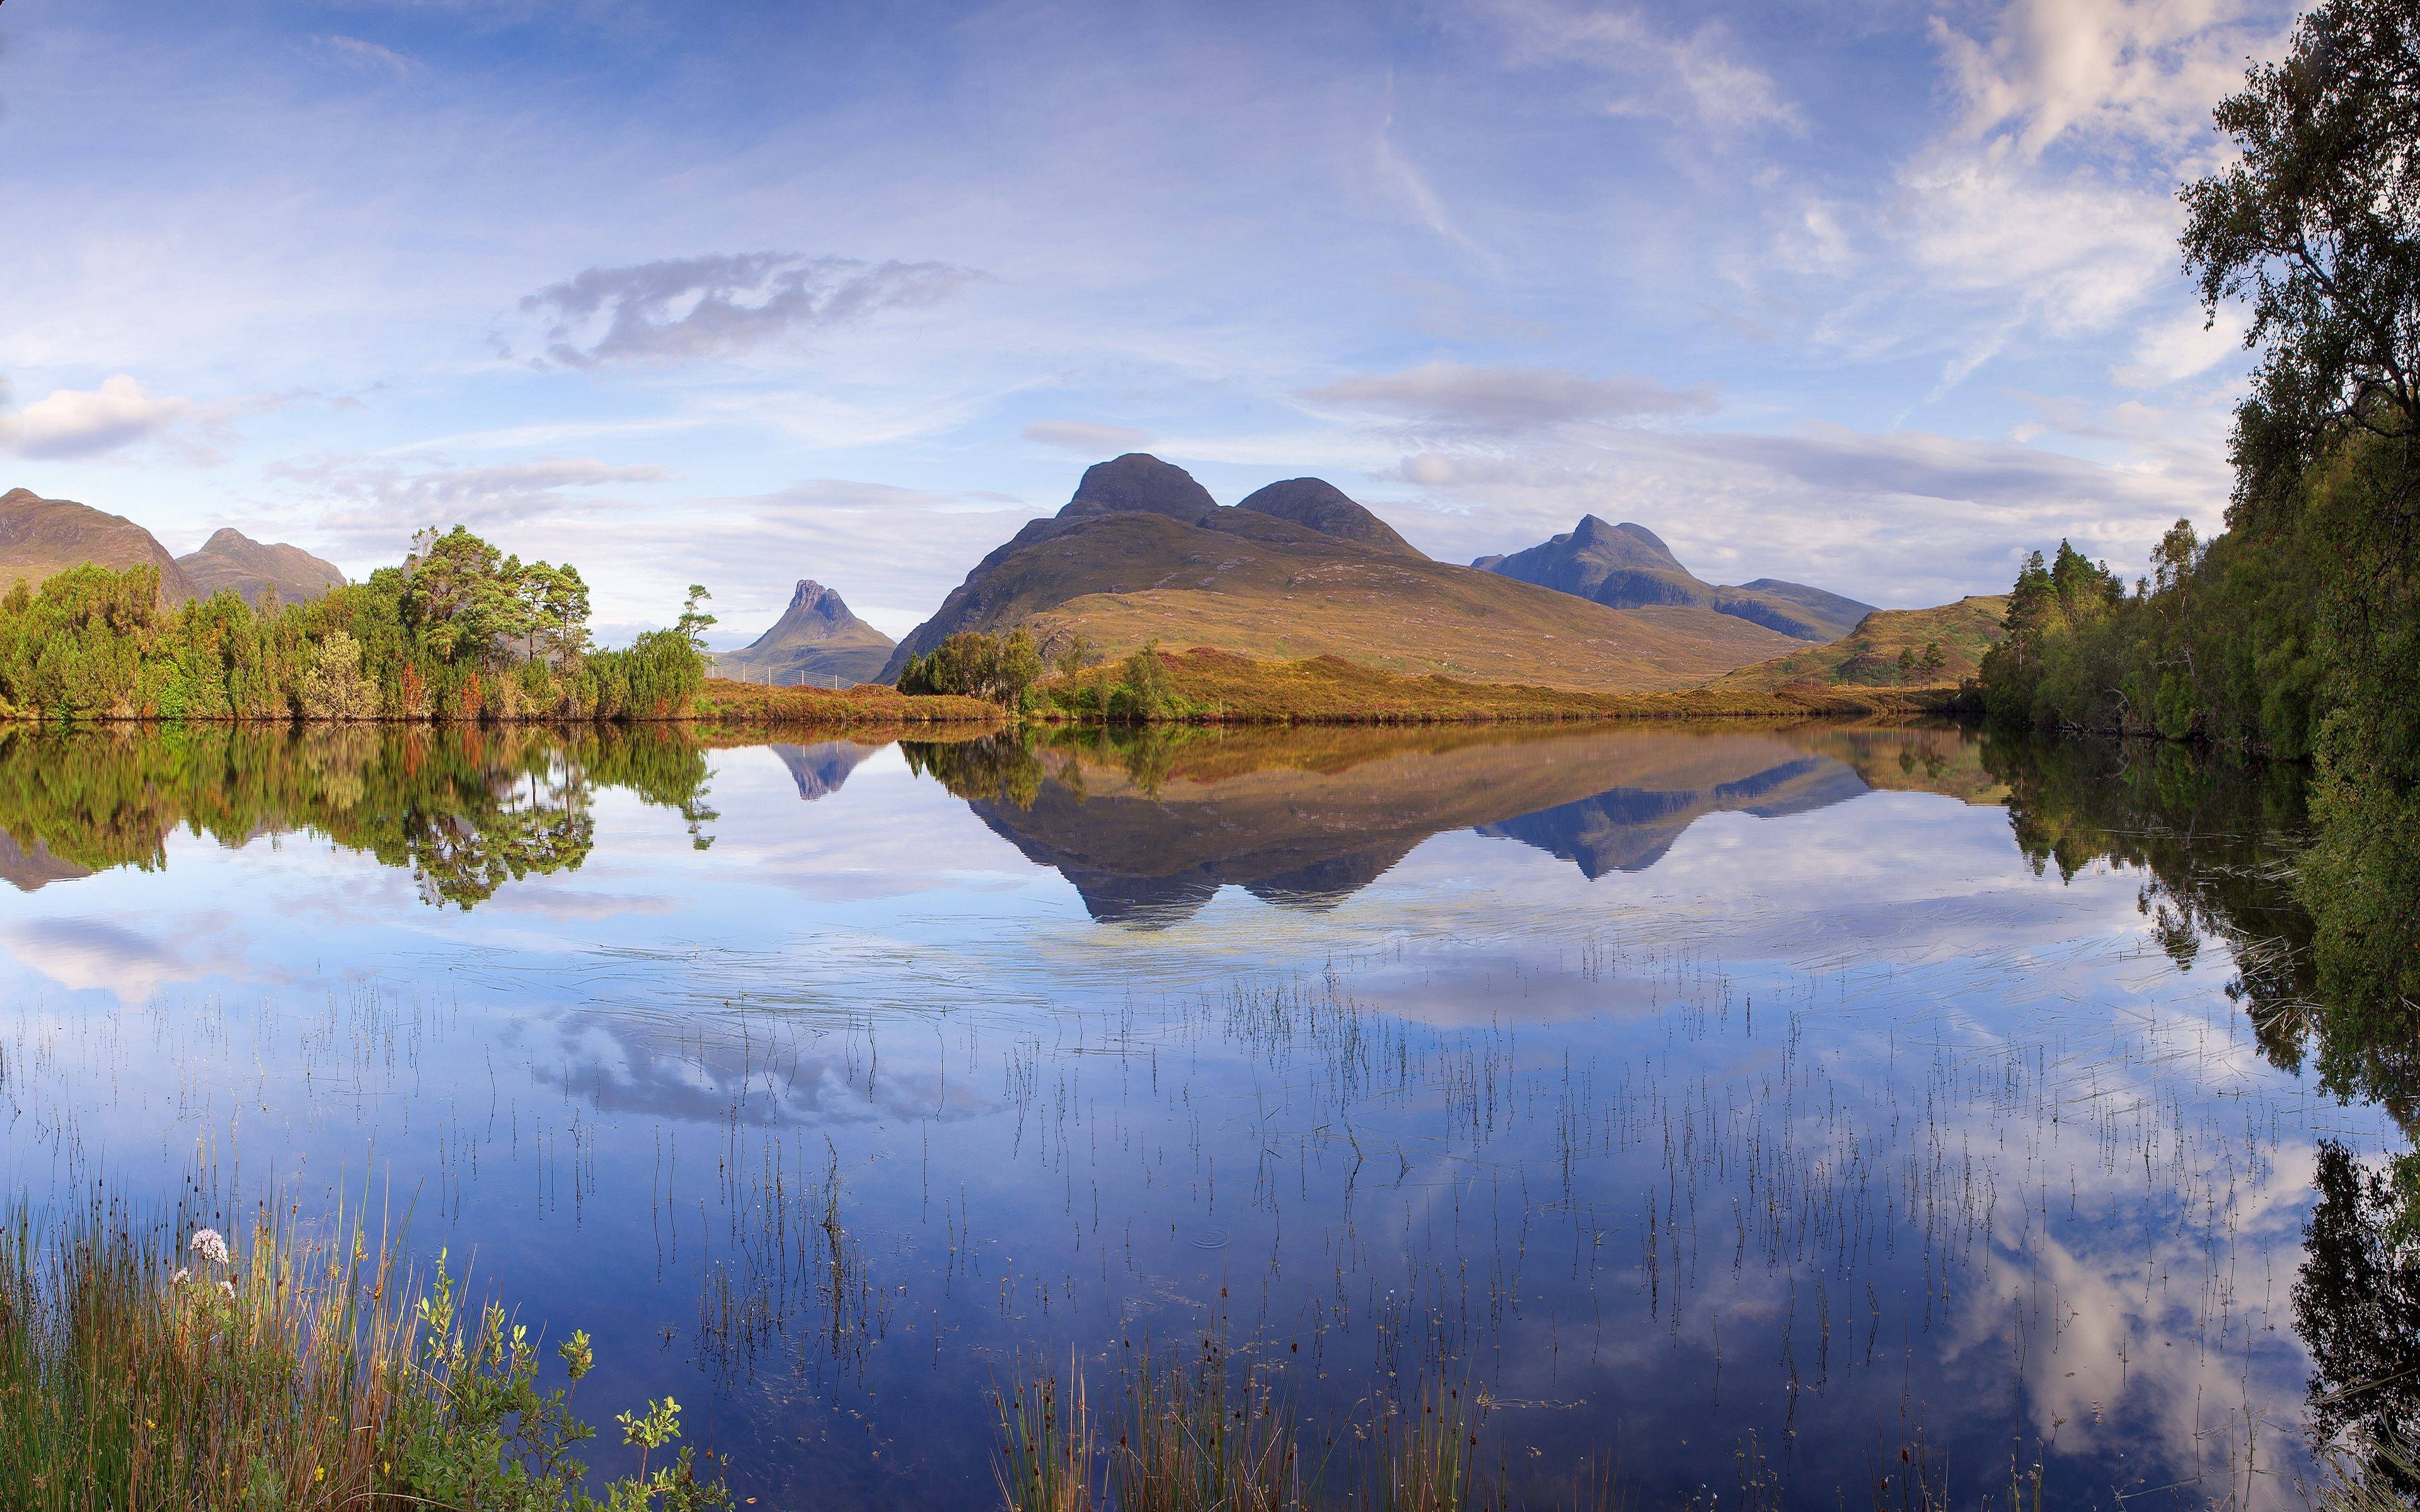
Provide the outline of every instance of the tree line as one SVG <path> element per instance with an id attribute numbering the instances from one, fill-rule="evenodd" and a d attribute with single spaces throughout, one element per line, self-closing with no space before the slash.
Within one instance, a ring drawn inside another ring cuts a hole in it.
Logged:
<path id="1" fill-rule="evenodd" d="M 2213 742 L 2314 764 L 2313 843 L 2297 869 L 2314 921 L 2321 991 L 2337 1002 L 2420 1004 L 2420 8 L 2399 0 L 2329 0 L 2298 21 L 2284 60 L 2254 67 L 2214 116 L 2239 152 L 2232 164 L 2185 188 L 2184 261 L 2211 316 L 2230 300 L 2249 305 L 2247 345 L 2259 353 L 2250 393 L 2238 405 L 2231 440 L 2234 485 L 2224 532 L 2205 545 L 2180 521 L 2132 588 L 2068 546 L 2027 560 L 2013 590 L 2005 640 L 1983 660 L 1979 693 L 1998 722 Z"/>
<path id="2" fill-rule="evenodd" d="M 21 579 L 0 600 L 0 717 L 186 720 L 597 720 L 676 717 L 685 714 L 706 681 L 704 589 L 694 584 L 675 628 L 643 633 L 626 649 L 599 650 L 590 640 L 588 588 L 573 565 L 522 561 L 460 527 L 421 532 L 404 562 L 304 603 L 250 605 L 231 588 L 169 609 L 160 604 L 157 568 L 77 565 L 30 588 Z"/>
<path id="3" fill-rule="evenodd" d="M 1089 639 L 1078 631 L 1066 639 L 1047 660 L 1032 633 L 1020 627 L 1002 636 L 972 631 L 954 633 L 930 651 L 908 658 L 896 685 L 903 694 L 959 694 L 989 700 L 1015 713 L 1114 725 L 1138 725 L 1186 711 L 1156 642 L 1136 649 L 1119 662 L 1112 676 L 1086 676 L 1100 661 Z"/>

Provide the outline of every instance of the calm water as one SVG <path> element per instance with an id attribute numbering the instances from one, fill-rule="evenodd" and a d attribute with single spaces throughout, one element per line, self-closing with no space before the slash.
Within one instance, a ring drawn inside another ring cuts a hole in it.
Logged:
<path id="1" fill-rule="evenodd" d="M 1987 746 L 1964 732 L 1807 728 L 1225 736 L 1052 748 L 846 741 L 702 748 L 679 741 L 377 733 L 0 736 L 0 1143 L 13 1185 L 39 1199 L 109 1190 L 218 1214 L 371 1193 L 427 1255 L 444 1245 L 552 1334 L 590 1329 L 601 1362 L 579 1398 L 596 1418 L 670 1391 L 757 1505 L 988 1505 L 992 1390 L 1028 1368 L 1082 1366 L 1104 1396 L 1126 1342 L 1219 1335 L 1337 1437 L 1441 1374 L 1484 1388 L 1489 1454 L 1525 1494 L 1608 1464 L 1637 1500 L 1861 1504 L 1912 1466 L 1973 1505 L 2040 1464 L 2051 1505 L 2295 1503 L 2315 1401 L 2396 1366 L 2408 1344 L 2353 1318 L 2362 1164 L 2408 1147 L 2359 1054 L 2313 1040 L 2283 887 L 2301 810 L 2290 780 L 2120 749 Z"/>

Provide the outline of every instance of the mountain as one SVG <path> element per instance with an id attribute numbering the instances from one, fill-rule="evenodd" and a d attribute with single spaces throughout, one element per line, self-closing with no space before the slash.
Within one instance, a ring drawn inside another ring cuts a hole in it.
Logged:
<path id="1" fill-rule="evenodd" d="M 247 602 L 258 607 L 268 591 L 273 588 L 282 602 L 292 603 L 314 599 L 347 581 L 341 569 L 292 545 L 258 543 L 231 528 L 222 528 L 198 550 L 175 560 L 201 595 L 234 587 Z"/>
<path id="2" fill-rule="evenodd" d="M 843 740 L 803 744 L 775 744 L 769 748 L 796 781 L 801 800 L 812 802 L 837 792 L 853 770 L 880 748 L 876 745 Z"/>
<path id="3" fill-rule="evenodd" d="M 789 605 L 771 627 L 746 648 L 715 656 L 717 674 L 737 680 L 785 685 L 847 686 L 879 679 L 895 645 L 892 639 L 852 613 L 838 593 L 809 579 L 798 582 Z"/>
<path id="4" fill-rule="evenodd" d="M 1246 497 L 1236 507 L 1286 519 L 1330 536 L 1355 542 L 1375 550 L 1423 561 L 1428 559 L 1376 516 L 1324 480 L 1307 477 L 1273 483 Z"/>
<path id="5" fill-rule="evenodd" d="M 1316 478 L 1272 485 L 1235 507 L 1221 507 L 1184 471 L 1149 455 L 1132 454 L 1092 467 L 1059 515 L 1032 521 L 975 567 L 933 617 L 899 643 L 880 675 L 892 681 L 907 661 L 956 631 L 1032 628 L 1047 652 L 1080 634 L 1108 657 L 1156 639 L 1172 649 L 1209 645 L 1256 657 L 1296 659 L 1329 654 L 1390 671 L 1609 691 L 1676 688 L 1792 649 L 1787 636 L 1690 604 L 1620 611 L 1510 578 L 1428 560 L 1356 501 Z"/>
<path id="6" fill-rule="evenodd" d="M 46 499 L 19 487 L 0 496 L 0 591 L 20 579 L 34 587 L 56 572 L 88 562 L 117 570 L 144 564 L 159 568 L 161 600 L 171 607 L 197 596 L 194 584 L 168 551 L 144 528 L 128 519 L 69 501 Z"/>
<path id="7" fill-rule="evenodd" d="M 1626 522 L 1613 526 L 1590 514 L 1573 531 L 1519 552 L 1476 559 L 1472 566 L 1570 594 L 1619 609 L 1666 605 L 1696 607 L 1740 618 L 1803 640 L 1830 641 L 1847 633 L 1873 607 L 1820 589 L 1772 579 L 1729 587 L 1705 583 L 1681 563 L 1661 539 L 1641 525 Z"/>
<path id="8" fill-rule="evenodd" d="M 1971 739 L 1959 732 L 1867 732 L 1868 751 L 1812 748 L 1830 733 L 1668 725 L 1244 731 L 1196 744 L 1143 741 L 1128 747 L 1088 739 L 1042 748 L 1022 783 L 1007 777 L 1016 758 L 987 740 L 916 749 L 915 764 L 937 777 L 1029 859 L 1061 872 L 1094 919 L 1160 926 L 1188 919 L 1223 887 L 1233 887 L 1283 908 L 1330 908 L 1383 875 L 1431 835 L 1462 828 L 1528 845 L 1571 863 L 1589 877 L 1652 867 L 1696 821 L 1722 812 L 1777 819 L 1852 799 L 1879 785 L 1855 758 L 1903 786 L 1924 786 L 1936 769 L 1949 776 Z"/>
<path id="9" fill-rule="evenodd" d="M 1953 687 L 1978 672 L 1982 654 L 2002 636 L 2007 595 L 1972 595 L 1951 604 L 1916 610 L 1875 610 L 1865 617 L 1849 635 L 1829 644 L 1736 670 L 1721 678 L 1716 686 L 1776 688 L 1792 684 L 1812 683 L 1826 687 Z M 1941 648 L 1942 665 L 1902 674 L 1897 659 L 1903 649 L 1921 656 L 1935 643 Z"/>

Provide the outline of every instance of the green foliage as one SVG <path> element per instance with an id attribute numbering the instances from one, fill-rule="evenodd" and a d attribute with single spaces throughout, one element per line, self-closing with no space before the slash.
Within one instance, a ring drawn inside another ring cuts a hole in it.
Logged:
<path id="1" fill-rule="evenodd" d="M 730 1505 L 721 1483 L 699 1476 L 690 1451 L 651 1471 L 648 1457 L 679 1434 L 679 1407 L 669 1398 L 620 1419 L 637 1471 L 609 1482 L 602 1504 L 586 1494 L 587 1468 L 572 1452 L 594 1435 L 567 1399 L 595 1361 L 588 1335 L 576 1332 L 556 1350 L 564 1383 L 547 1386 L 539 1343 L 498 1304 L 466 1306 L 442 1256 L 427 1288 L 415 1287 L 396 1251 L 339 1213 L 331 1239 L 308 1239 L 263 1219 L 241 1248 L 214 1229 L 134 1221 L 95 1205 L 43 1231 L 25 1210 L 12 1211 L 0 1237 L 0 1481 L 12 1512 L 95 1512 L 126 1507 L 213 1507 L 253 1512 L 398 1512 L 438 1504 L 471 1512 L 698 1512 Z"/>
<path id="2" fill-rule="evenodd" d="M 630 789 L 645 803 L 679 810 L 700 847 L 711 842 L 701 831 L 716 815 L 705 803 L 706 760 L 684 726 L 584 727 L 571 733 L 533 726 L 498 728 L 330 725 L 296 729 L 176 724 L 70 733 L 29 727 L 0 728 L 0 826 L 20 845 L 88 869 L 160 865 L 167 834 L 179 825 L 234 844 L 268 829 L 307 829 L 412 873 L 426 901 L 467 908 L 526 875 L 578 869 L 593 843 L 592 794 L 604 785 Z"/>
<path id="3" fill-rule="evenodd" d="M 2316 841 L 2301 869 L 2304 898 L 2315 918 L 2322 984 L 2332 998 L 2403 1014 L 2420 998 L 2420 12 L 2396 0 L 2328 0 L 2298 22 L 2285 60 L 2255 67 L 2215 116 L 2239 151 L 2233 164 L 2185 189 L 2184 256 L 2209 310 L 2239 298 L 2250 304 L 2249 344 L 2261 352 L 2252 393 L 2239 406 L 2232 445 L 2236 482 L 2226 532 L 2201 553 L 2181 525 L 2160 544 L 2153 580 L 2083 615 L 2070 612 L 2035 562 L 2021 576 L 2006 649 L 1983 667 L 1984 704 L 2002 721 L 2230 742 L 2317 764 Z"/>
<path id="4" fill-rule="evenodd" d="M 420 532 L 406 562 L 303 605 L 250 607 L 231 589 L 166 612 L 158 608 L 156 569 L 80 566 L 0 598 L 0 716 L 77 719 L 252 720 L 256 719 L 370 720 L 652 719 L 681 717 L 704 687 L 706 668 L 695 636 L 713 620 L 696 609 L 705 591 L 694 584 L 678 627 L 642 635 L 626 650 L 599 652 L 590 648 L 588 589 L 574 567 L 520 561 L 459 527 Z"/>
<path id="5" fill-rule="evenodd" d="M 897 682 L 899 692 L 914 695 L 956 695 L 985 699 L 1014 710 L 1024 707 L 1029 690 L 1042 678 L 1044 663 L 1032 635 L 1021 627 L 1003 637 L 970 631 L 953 634 L 930 652 L 909 657 Z"/>

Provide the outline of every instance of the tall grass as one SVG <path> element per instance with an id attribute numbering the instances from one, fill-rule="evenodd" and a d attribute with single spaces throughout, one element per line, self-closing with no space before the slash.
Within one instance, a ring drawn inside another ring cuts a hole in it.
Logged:
<path id="1" fill-rule="evenodd" d="M 1502 1488 L 1487 1497 L 1479 1470 L 1482 1406 L 1469 1386 L 1433 1382 L 1411 1406 L 1386 1405 L 1377 1419 L 1352 1434 L 1373 1450 L 1356 1485 L 1330 1483 L 1326 1454 L 1312 1458 L 1283 1379 L 1234 1359 L 1218 1335 L 1205 1335 L 1193 1352 L 1148 1345 L 1130 1349 L 1113 1407 L 1099 1420 L 1089 1413 L 1083 1372 L 1029 1376 L 999 1398 L 1000 1487 L 1006 1512 L 1468 1512 L 1504 1504 Z M 1606 1501 L 1583 1491 L 1583 1505 Z"/>
<path id="2" fill-rule="evenodd" d="M 400 1262 L 398 1249 L 344 1212 L 318 1234 L 265 1214 L 244 1242 L 93 1205 L 46 1229 L 20 1204 L 0 1219 L 0 1478 L 10 1512 L 109 1512 L 113 1509 L 331 1512 L 337 1508 L 590 1509 L 585 1467 L 569 1450 L 594 1433 L 570 1412 L 566 1393 L 593 1362 L 584 1334 L 559 1347 L 566 1385 L 540 1391 L 538 1346 L 495 1304 L 468 1310 L 442 1261 L 424 1285 Z M 669 1398 L 621 1419 L 624 1442 L 639 1450 L 639 1473 L 606 1488 L 613 1512 L 681 1512 L 727 1504 L 719 1484 L 698 1479 L 689 1449 L 649 1473 L 646 1457 L 678 1435 L 678 1404 Z"/>

